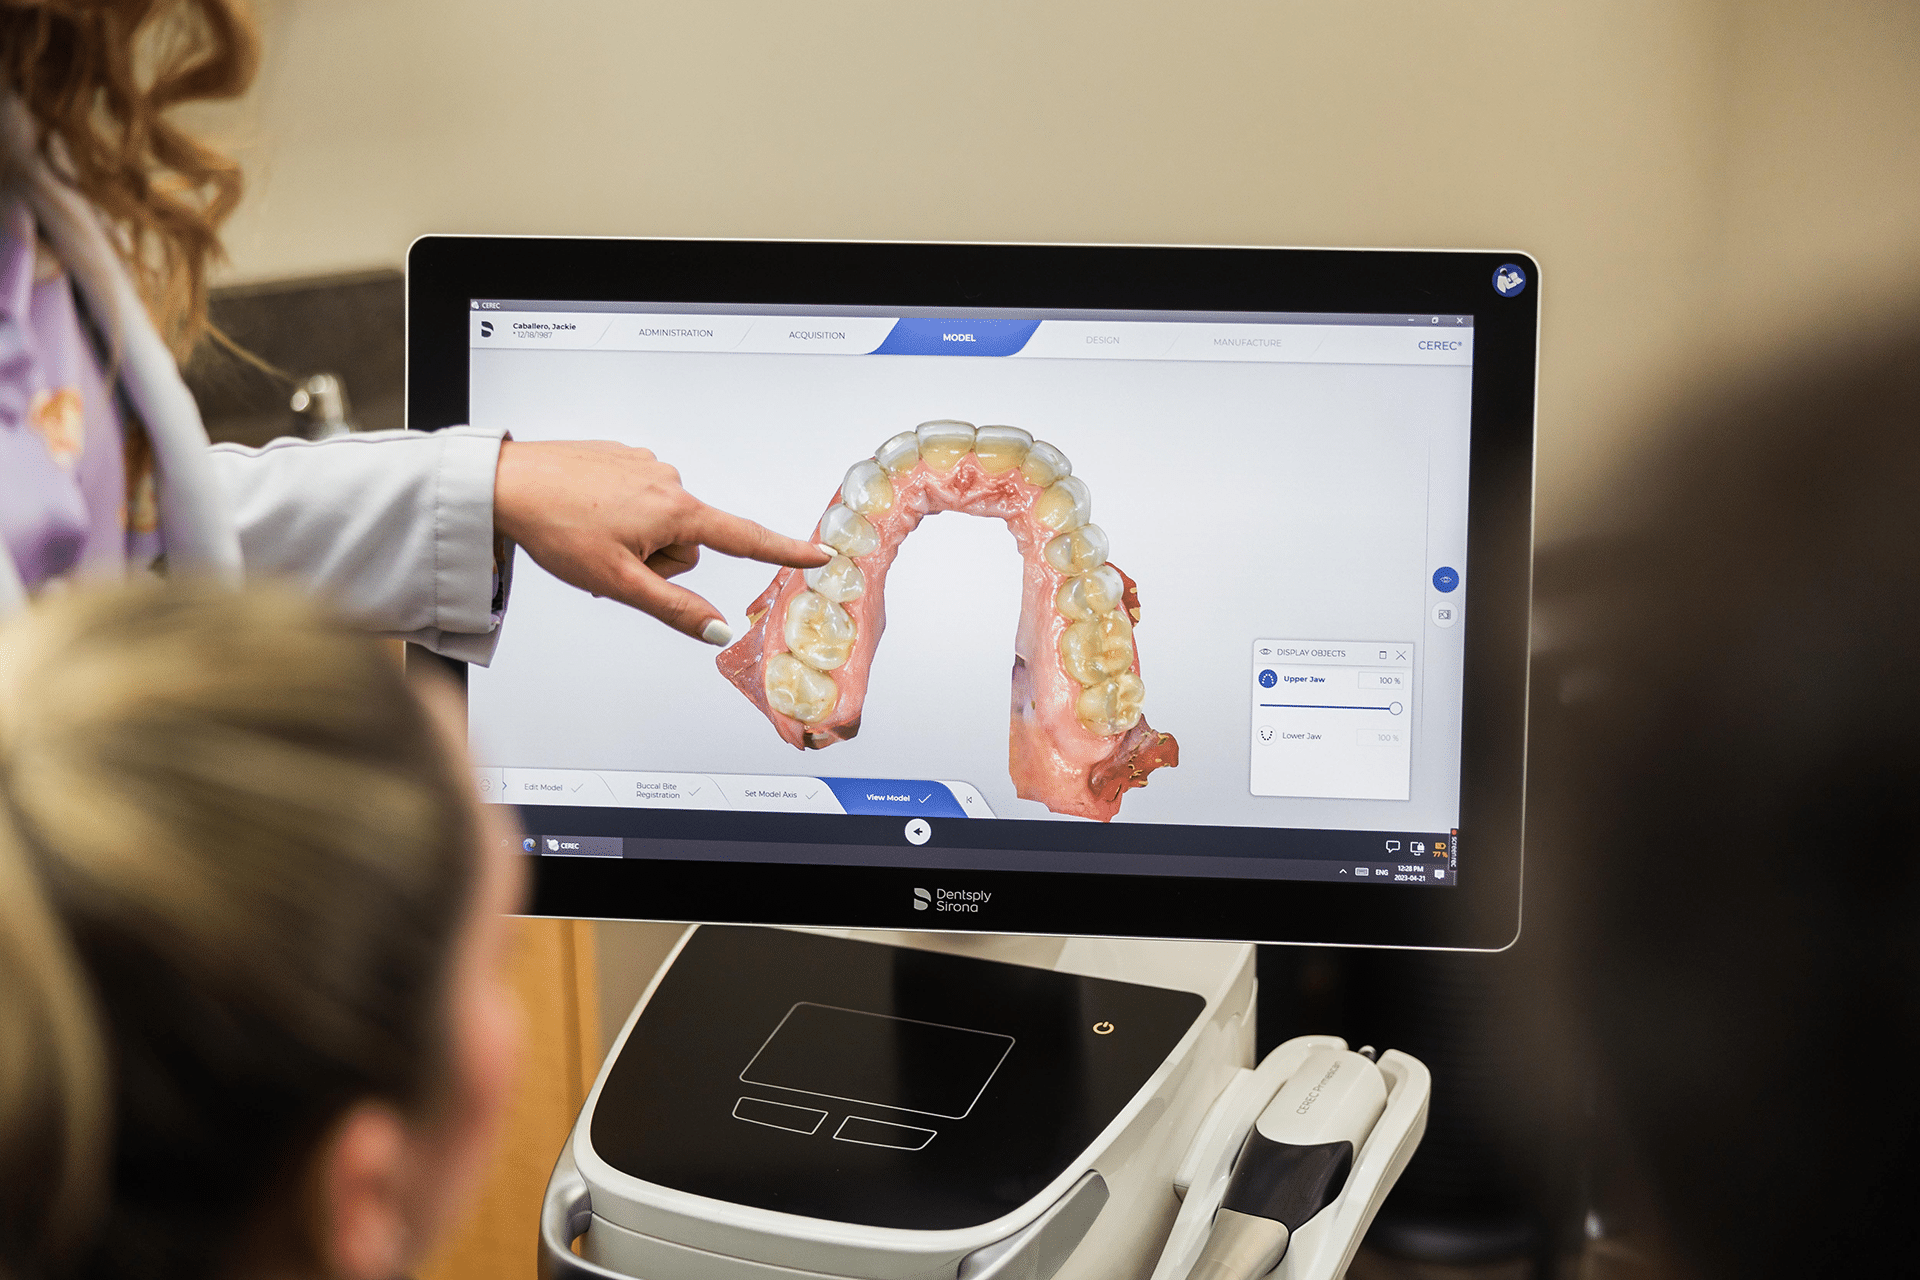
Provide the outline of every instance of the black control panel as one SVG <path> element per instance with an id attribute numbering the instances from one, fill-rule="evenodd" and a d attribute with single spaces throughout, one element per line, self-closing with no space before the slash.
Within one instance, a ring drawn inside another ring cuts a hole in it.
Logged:
<path id="1" fill-rule="evenodd" d="M 920 1230 L 960 1229 L 991 1221 L 1023 1205 L 1071 1165 L 1143 1086 L 1206 1008 L 1198 994 L 944 954 L 772 929 L 704 925 L 688 942 L 653 994 L 613 1065 L 592 1117 L 589 1137 L 599 1157 L 623 1173 L 665 1187 L 746 1205 L 840 1222 Z"/>

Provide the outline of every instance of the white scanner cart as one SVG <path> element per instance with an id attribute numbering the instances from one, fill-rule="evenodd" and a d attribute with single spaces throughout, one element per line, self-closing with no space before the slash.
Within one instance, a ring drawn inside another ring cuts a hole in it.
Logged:
<path id="1" fill-rule="evenodd" d="M 549 1184 L 541 1219 L 540 1266 L 544 1280 L 1167 1280 L 1230 1275 L 1207 1243 L 1215 1228 L 1281 1174 L 1233 1181 L 1255 1149 L 1310 1153 L 1322 1189 L 1279 1230 L 1282 1280 L 1338 1277 L 1424 1131 L 1429 1087 L 1424 1066 L 1392 1051 L 1373 1064 L 1329 1036 L 1290 1041 L 1253 1069 L 1254 949 L 1246 944 L 859 933 L 697 925 L 688 929 L 626 1022 L 564 1147 Z M 1351 1104 L 1356 1118 L 1329 1141 L 1326 1120 L 1339 1105 L 1328 1083 L 1372 1079 Z M 1284 1122 L 1315 1121 L 1311 1146 L 1287 1147 Z"/>

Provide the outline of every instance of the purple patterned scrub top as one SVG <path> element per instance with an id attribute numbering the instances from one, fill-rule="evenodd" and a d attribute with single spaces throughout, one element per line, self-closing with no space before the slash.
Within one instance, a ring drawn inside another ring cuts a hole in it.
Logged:
<path id="1" fill-rule="evenodd" d="M 38 236 L 31 211 L 17 199 L 0 210 L 0 535 L 29 593 L 60 579 L 124 575 L 129 568 L 150 566 L 160 551 L 150 451 L 138 426 L 128 428 L 67 275 Z"/>

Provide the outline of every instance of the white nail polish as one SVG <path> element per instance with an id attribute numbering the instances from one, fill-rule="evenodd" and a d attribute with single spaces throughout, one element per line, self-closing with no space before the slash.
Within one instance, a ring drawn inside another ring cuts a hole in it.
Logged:
<path id="1" fill-rule="evenodd" d="M 816 549 L 830 557 L 840 554 L 834 547 L 823 543 L 815 543 Z"/>
<path id="2" fill-rule="evenodd" d="M 732 628 L 722 619 L 714 619 L 709 621 L 700 633 L 700 637 L 704 642 L 717 647 L 724 647 L 730 643 L 733 637 Z"/>

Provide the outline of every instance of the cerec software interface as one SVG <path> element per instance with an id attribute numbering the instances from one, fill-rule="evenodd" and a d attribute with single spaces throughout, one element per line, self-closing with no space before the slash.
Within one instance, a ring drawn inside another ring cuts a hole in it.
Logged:
<path id="1" fill-rule="evenodd" d="M 492 667 L 470 672 L 470 725 L 484 793 L 500 803 L 629 811 L 616 836 L 533 836 L 540 853 L 1452 884 L 1456 882 L 1473 322 L 1471 316 L 1034 312 L 967 315 L 857 310 L 475 300 L 471 316 L 471 419 L 524 440 L 602 438 L 653 449 L 703 501 L 841 551 L 824 570 L 794 571 L 708 553 L 685 582 L 728 614 L 736 640 L 717 652 L 620 605 L 571 589 L 519 557 L 512 608 Z"/>

